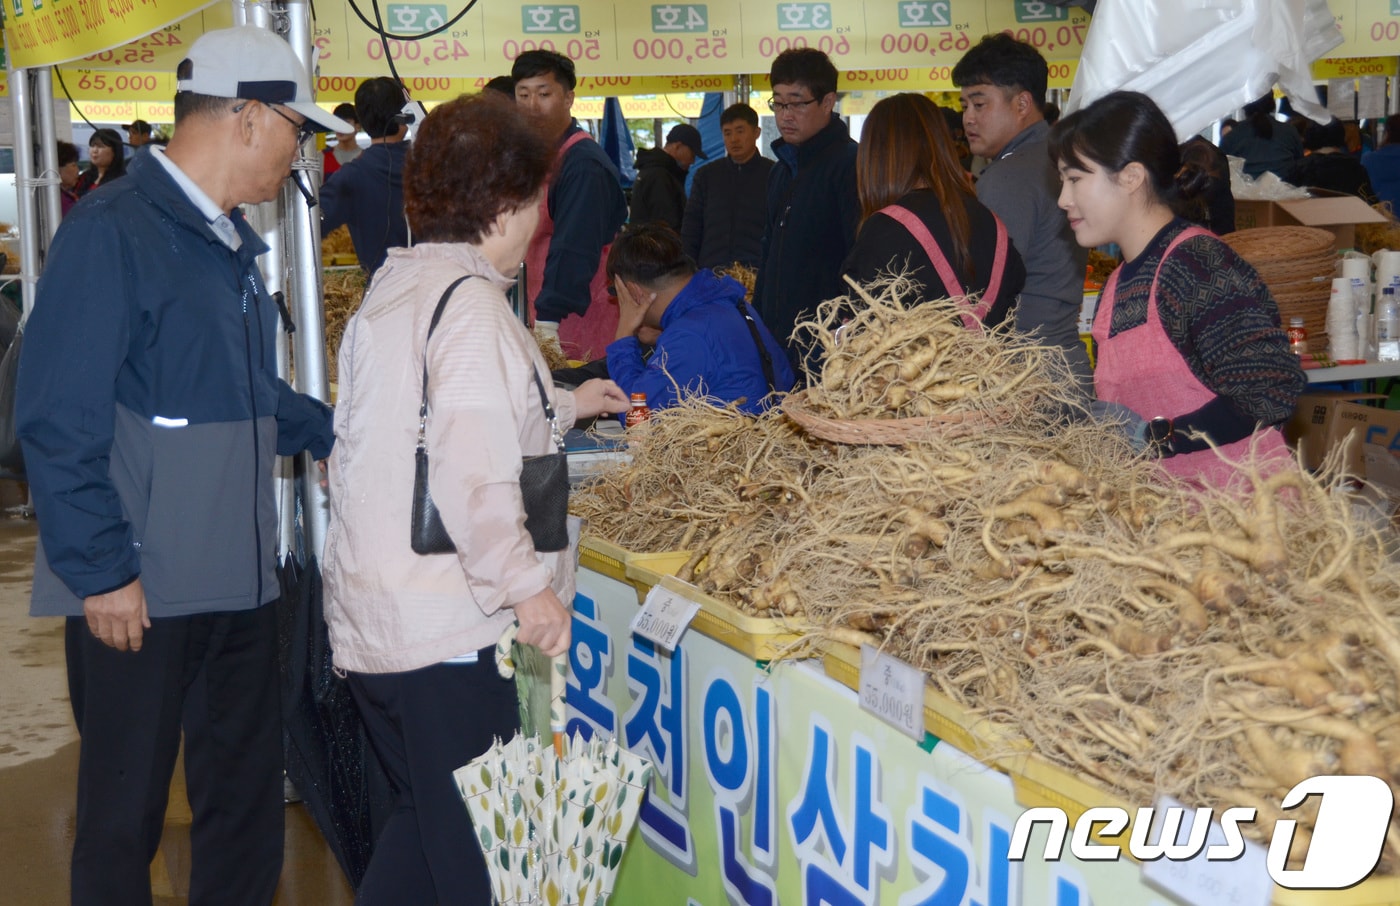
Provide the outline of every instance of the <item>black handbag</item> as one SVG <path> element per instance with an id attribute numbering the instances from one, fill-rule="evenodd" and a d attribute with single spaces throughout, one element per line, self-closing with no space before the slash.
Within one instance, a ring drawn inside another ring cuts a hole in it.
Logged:
<path id="1" fill-rule="evenodd" d="M 549 421 L 555 449 L 553 453 L 523 457 L 520 482 L 526 527 L 538 552 L 558 551 L 568 548 L 567 511 L 569 490 L 567 466 L 562 432 L 537 370 L 534 377 L 544 411 Z M 429 490 L 429 459 L 426 442 L 427 398 L 427 342 L 440 319 L 450 295 L 467 277 L 461 277 L 444 291 L 431 320 L 425 344 L 420 420 L 415 457 L 415 475 L 411 515 L 411 549 L 421 555 L 456 553 L 456 548 L 442 522 Z"/>

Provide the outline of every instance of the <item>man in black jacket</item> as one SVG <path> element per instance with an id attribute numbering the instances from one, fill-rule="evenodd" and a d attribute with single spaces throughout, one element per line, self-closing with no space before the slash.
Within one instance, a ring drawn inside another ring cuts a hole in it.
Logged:
<path id="1" fill-rule="evenodd" d="M 681 231 L 685 252 L 702 268 L 721 267 L 737 263 L 756 269 L 760 261 L 765 220 L 765 207 L 757 201 L 765 192 L 773 161 L 759 154 L 757 144 L 760 133 L 757 112 L 747 104 L 739 103 L 726 108 L 720 119 L 727 156 L 701 168 L 695 173 Z"/>
<path id="2" fill-rule="evenodd" d="M 857 144 L 850 136 L 847 125 L 835 114 L 837 70 L 825 53 L 811 47 L 785 51 L 773 61 L 770 74 L 773 96 L 769 102 L 782 137 L 771 145 L 779 163 L 772 168 L 767 188 L 767 221 L 763 243 L 763 255 L 755 289 L 755 304 L 776 337 L 786 345 L 794 362 L 797 356 L 790 339 L 795 322 L 813 311 L 819 302 L 843 293 L 840 269 L 855 240 L 860 214 L 855 172 Z"/>
<path id="3" fill-rule="evenodd" d="M 636 154 L 637 177 L 632 194 L 630 222 L 635 223 L 662 222 L 679 232 L 686 206 L 685 185 L 686 174 L 697 158 L 704 158 L 701 135 L 695 127 L 682 122 L 668 132 L 664 146 L 657 149 L 643 149 Z"/>
<path id="4" fill-rule="evenodd" d="M 409 236 L 403 200 L 402 171 L 411 144 L 406 140 L 408 118 L 401 113 L 406 101 L 404 91 L 399 82 L 389 77 L 376 77 L 363 82 L 355 93 L 355 111 L 358 124 L 370 138 L 370 147 L 337 170 L 323 185 L 320 200 L 323 233 L 327 233 L 347 223 L 358 261 L 368 276 L 372 276 L 385 260 L 388 248 L 408 246 Z"/>

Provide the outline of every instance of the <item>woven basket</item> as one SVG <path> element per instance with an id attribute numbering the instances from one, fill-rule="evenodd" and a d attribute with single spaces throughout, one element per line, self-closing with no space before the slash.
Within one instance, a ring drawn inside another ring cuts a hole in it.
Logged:
<path id="1" fill-rule="evenodd" d="M 1315 228 L 1295 226 L 1249 228 L 1220 237 L 1240 255 L 1258 268 L 1261 263 L 1276 262 L 1290 262 L 1304 257 L 1333 253 L 1336 237 L 1329 231 Z"/>
<path id="2" fill-rule="evenodd" d="M 903 445 L 931 437 L 953 438 L 967 436 L 984 426 L 996 423 L 1010 415 L 1011 410 L 1005 407 L 987 411 L 960 412 L 937 416 L 896 419 L 838 419 L 818 414 L 809 407 L 806 390 L 786 396 L 781 408 L 786 416 L 814 437 L 845 445 Z"/>

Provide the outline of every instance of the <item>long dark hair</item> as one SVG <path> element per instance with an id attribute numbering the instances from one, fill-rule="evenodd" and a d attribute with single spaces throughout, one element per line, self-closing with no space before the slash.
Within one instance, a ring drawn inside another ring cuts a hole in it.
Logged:
<path id="1" fill-rule="evenodd" d="M 113 159 L 104 177 L 104 181 L 124 175 L 125 171 L 125 146 L 119 134 L 112 128 L 100 128 L 93 133 L 89 141 L 90 146 L 95 143 L 99 143 L 109 148 L 113 153 Z"/>
<path id="2" fill-rule="evenodd" d="M 1276 102 L 1271 92 L 1246 105 L 1243 109 L 1243 113 L 1247 121 L 1259 137 L 1266 140 L 1272 138 L 1276 122 L 1273 115 L 1276 109 Z"/>
<path id="3" fill-rule="evenodd" d="M 1051 129 L 1048 142 L 1051 157 L 1056 163 L 1087 170 L 1086 160 L 1116 175 L 1131 163 L 1140 163 L 1149 174 L 1149 183 L 1157 200 L 1180 214 L 1185 202 L 1201 194 L 1209 183 L 1210 175 L 1197 161 L 1183 163 L 1175 132 L 1166 116 L 1150 97 L 1136 92 L 1116 91 L 1057 121 Z"/>
<path id="4" fill-rule="evenodd" d="M 942 111 L 923 94 L 902 93 L 881 100 L 872 107 L 863 127 L 856 163 L 857 186 L 862 208 L 862 221 L 916 189 L 929 189 L 935 194 L 946 218 L 953 245 L 952 263 L 965 275 L 972 275 L 973 269 L 969 249 L 971 228 L 965 204 L 973 195 Z"/>

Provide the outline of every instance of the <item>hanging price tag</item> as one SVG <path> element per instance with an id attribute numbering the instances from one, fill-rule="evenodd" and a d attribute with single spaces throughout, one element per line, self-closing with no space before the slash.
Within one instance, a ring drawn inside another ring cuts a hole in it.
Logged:
<path id="1" fill-rule="evenodd" d="M 922 741 L 925 735 L 923 716 L 923 695 L 925 678 L 922 672 L 910 665 L 869 645 L 862 645 L 860 680 L 860 706 L 918 741 Z"/>
<path id="2" fill-rule="evenodd" d="M 680 638 L 699 609 L 701 605 L 659 585 L 651 589 L 643 606 L 631 622 L 628 630 L 651 641 L 668 651 L 673 651 Z"/>
<path id="3" fill-rule="evenodd" d="M 1227 843 L 1226 833 L 1220 823 L 1211 821 L 1204 846 L 1194 858 L 1181 861 L 1161 858 L 1143 863 L 1142 874 L 1149 883 L 1191 906 L 1228 903 L 1238 906 L 1266 906 L 1273 900 L 1274 886 L 1267 868 L 1265 848 L 1249 840 L 1243 840 L 1243 854 L 1228 861 L 1211 861 L 1206 858 L 1212 847 L 1223 846 Z M 1195 811 L 1169 796 L 1161 796 L 1153 810 L 1153 825 L 1150 839 L 1162 844 L 1183 844 L 1191 839 Z M 1166 816 L 1170 811 L 1181 816 L 1175 840 L 1162 840 L 1162 834 Z"/>

